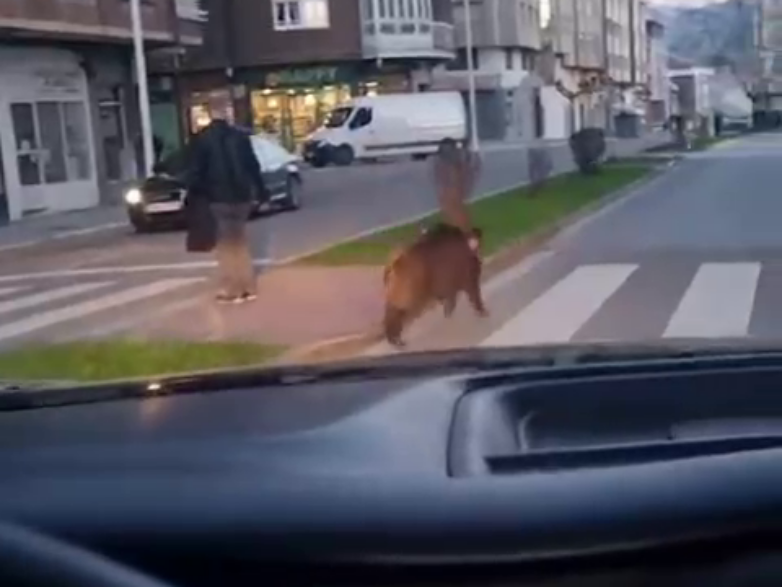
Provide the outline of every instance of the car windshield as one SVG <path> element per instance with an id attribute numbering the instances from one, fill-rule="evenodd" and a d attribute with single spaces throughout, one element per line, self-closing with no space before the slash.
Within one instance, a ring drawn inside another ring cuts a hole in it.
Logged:
<path id="1" fill-rule="evenodd" d="M 263 365 L 398 356 L 405 359 L 430 351 L 599 343 L 636 344 L 723 340 L 774 341 L 782 337 L 782 229 L 782 99 L 770 90 L 782 81 L 781 53 L 757 43 L 775 43 L 773 10 L 759 19 L 758 2 L 529 1 L 518 19 L 519 2 L 475 3 L 469 23 L 459 2 L 373 3 L 396 8 L 395 16 L 362 22 L 361 3 L 306 1 L 258 11 L 254 26 L 231 26 L 242 55 L 227 55 L 212 43 L 224 21 L 214 18 L 181 30 L 150 8 L 143 24 L 156 32 L 145 65 L 150 83 L 139 85 L 126 35 L 88 2 L 68 45 L 48 20 L 44 35 L 33 10 L 17 23 L 33 43 L 3 45 L 0 75 L 8 99 L 0 102 L 0 215 L 0 380 L 88 382 Z M 480 33 L 483 22 L 501 22 L 521 44 L 496 51 Z M 473 27 L 474 52 L 465 52 L 460 28 Z"/>

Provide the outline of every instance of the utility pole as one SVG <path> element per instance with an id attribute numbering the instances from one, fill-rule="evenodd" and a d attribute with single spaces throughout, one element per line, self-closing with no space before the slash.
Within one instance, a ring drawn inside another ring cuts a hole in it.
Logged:
<path id="1" fill-rule="evenodd" d="M 478 153 L 480 147 L 478 135 L 477 109 L 476 98 L 476 86 L 473 55 L 472 23 L 471 19 L 470 0 L 463 0 L 463 4 L 465 31 L 466 53 L 468 80 L 468 96 L 470 124 L 471 144 L 471 149 L 474 153 Z"/>
<path id="2" fill-rule="evenodd" d="M 132 32 L 135 55 L 135 66 L 138 89 L 138 97 L 143 149 L 144 171 L 146 176 L 151 176 L 154 159 L 154 154 L 147 73 L 143 34 L 140 0 L 130 0 L 130 9 L 132 25 Z"/>

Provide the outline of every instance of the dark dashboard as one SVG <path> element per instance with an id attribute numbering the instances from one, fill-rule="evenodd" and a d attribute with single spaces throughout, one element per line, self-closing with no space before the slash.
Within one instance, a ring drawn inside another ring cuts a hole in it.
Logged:
<path id="1" fill-rule="evenodd" d="M 777 545 L 782 518 L 782 354 L 774 352 L 673 353 L 669 351 L 575 354 L 549 351 L 530 356 L 449 354 L 322 367 L 270 370 L 78 388 L 0 393 L 0 519 L 40 531 L 183 586 L 273 583 L 311 585 L 443 583 L 538 585 L 645 584 L 641 580 L 680 584 L 745 584 L 777 580 L 782 570 Z"/>

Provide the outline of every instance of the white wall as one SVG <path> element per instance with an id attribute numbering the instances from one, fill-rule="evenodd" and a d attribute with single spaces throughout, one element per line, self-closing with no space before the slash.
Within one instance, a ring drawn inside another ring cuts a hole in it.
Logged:
<path id="1" fill-rule="evenodd" d="M 68 51 L 56 49 L 24 47 L 0 47 L 0 137 L 0 145 L 2 152 L 10 219 L 14 220 L 21 217 L 25 209 L 40 208 L 50 211 L 86 208 L 97 205 L 99 195 L 95 162 L 93 134 L 88 97 L 87 80 L 77 55 Z M 21 185 L 17 163 L 17 148 L 10 106 L 14 102 L 32 103 L 41 101 L 80 102 L 83 106 L 86 125 L 85 131 L 88 141 L 89 179 L 28 186 Z"/>
<path id="2" fill-rule="evenodd" d="M 565 139 L 569 137 L 570 133 L 570 105 L 568 100 L 555 88 L 551 86 L 546 86 L 540 89 L 540 93 L 544 116 L 544 138 L 549 139 Z"/>

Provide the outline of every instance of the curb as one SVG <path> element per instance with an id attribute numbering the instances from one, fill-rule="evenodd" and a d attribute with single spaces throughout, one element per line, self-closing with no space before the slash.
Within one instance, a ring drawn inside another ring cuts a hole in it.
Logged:
<path id="1" fill-rule="evenodd" d="M 646 175 L 619 189 L 559 219 L 551 225 L 543 227 L 514 243 L 508 245 L 484 260 L 482 275 L 484 283 L 492 279 L 521 262 L 532 254 L 541 250 L 548 242 L 566 229 L 606 208 L 612 204 L 628 196 L 645 185 L 663 175 L 679 162 L 675 160 L 655 168 Z M 367 350 L 372 345 L 382 341 L 382 333 L 369 331 L 324 340 L 308 345 L 295 348 L 275 360 L 273 364 L 280 364 L 329 361 L 344 359 Z"/>

